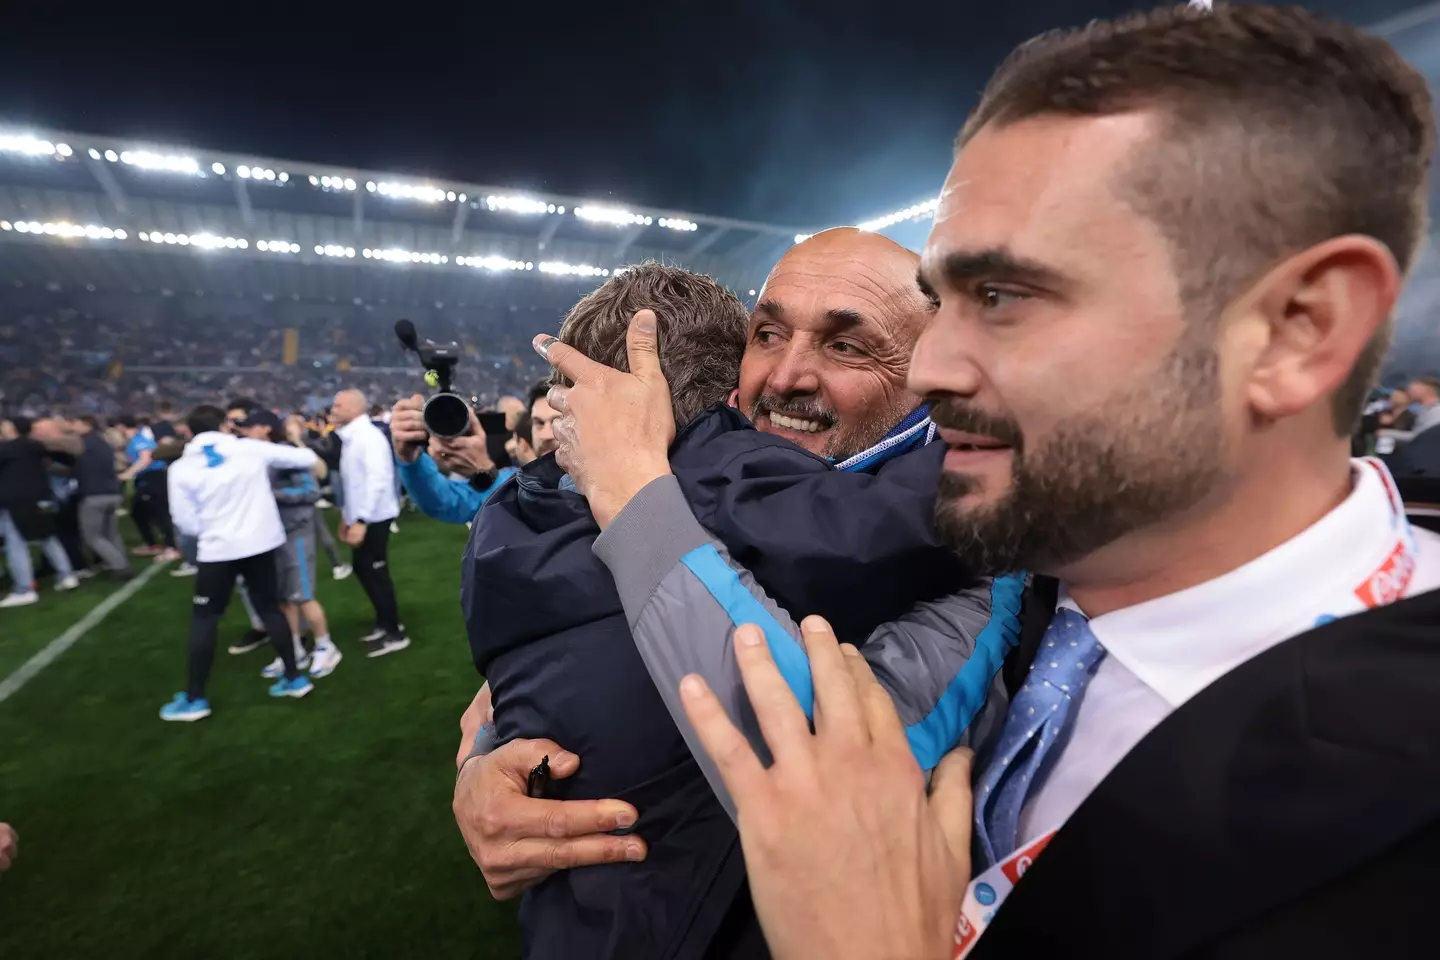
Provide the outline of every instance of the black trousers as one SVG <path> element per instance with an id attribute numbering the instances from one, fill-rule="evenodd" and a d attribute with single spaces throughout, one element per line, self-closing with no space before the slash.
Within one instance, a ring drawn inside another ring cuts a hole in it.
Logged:
<path id="1" fill-rule="evenodd" d="M 132 515 L 143 541 L 148 545 L 154 545 L 158 542 L 166 547 L 174 548 L 175 542 L 168 501 L 168 478 L 165 470 L 149 470 L 135 476 L 135 495 L 132 507 Z M 158 529 L 159 540 L 154 536 Z"/>
<path id="2" fill-rule="evenodd" d="M 387 519 L 367 524 L 365 536 L 360 545 L 352 549 L 352 565 L 356 578 L 360 583 L 375 610 L 377 626 L 391 634 L 400 634 L 398 607 L 395 592 L 388 568 L 388 545 L 391 521 Z"/>
<path id="3" fill-rule="evenodd" d="M 255 556 L 222 562 L 199 562 L 196 576 L 189 644 L 187 694 L 192 700 L 202 698 L 212 668 L 219 625 L 227 606 L 238 576 L 243 576 L 252 602 L 284 667 L 286 679 L 294 679 L 299 673 L 294 657 L 294 647 L 288 624 L 278 605 L 278 576 L 276 550 Z"/>

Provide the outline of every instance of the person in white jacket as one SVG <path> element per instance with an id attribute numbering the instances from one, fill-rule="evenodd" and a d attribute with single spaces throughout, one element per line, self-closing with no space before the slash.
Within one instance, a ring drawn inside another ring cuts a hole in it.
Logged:
<path id="1" fill-rule="evenodd" d="M 243 575 L 255 608 L 284 667 L 283 676 L 268 690 L 272 697 L 304 697 L 314 688 L 309 678 L 298 670 L 288 625 L 278 605 L 277 549 L 285 543 L 285 534 L 269 481 L 269 468 L 308 469 L 319 460 L 314 451 L 244 438 L 220 432 L 226 414 L 218 407 L 203 405 L 195 408 L 186 420 L 193 436 L 180 459 L 169 468 L 168 479 L 171 516 L 181 532 L 198 538 L 197 567 L 189 641 L 187 689 L 162 708 L 161 718 L 168 721 L 197 721 L 212 713 L 204 692 L 214 658 L 217 631 L 237 578 Z"/>
<path id="2" fill-rule="evenodd" d="M 377 657 L 405 649 L 411 643 L 400 624 L 397 600 L 388 567 L 388 545 L 391 523 L 399 515 L 395 466 L 390 442 L 369 417 L 367 400 L 358 389 L 338 392 L 330 413 L 341 441 L 340 480 L 343 490 L 341 538 L 353 548 L 352 563 L 355 575 L 375 609 L 376 628 L 359 642 L 369 658 Z"/>

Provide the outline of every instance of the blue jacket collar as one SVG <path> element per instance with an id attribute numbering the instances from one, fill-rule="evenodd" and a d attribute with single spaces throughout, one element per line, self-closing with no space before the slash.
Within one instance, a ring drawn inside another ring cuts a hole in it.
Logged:
<path id="1" fill-rule="evenodd" d="M 936 428 L 928 416 L 928 405 L 919 406 L 887 433 L 879 443 L 864 451 L 834 465 L 840 471 L 858 472 L 873 469 L 895 457 L 927 445 L 935 438 Z"/>

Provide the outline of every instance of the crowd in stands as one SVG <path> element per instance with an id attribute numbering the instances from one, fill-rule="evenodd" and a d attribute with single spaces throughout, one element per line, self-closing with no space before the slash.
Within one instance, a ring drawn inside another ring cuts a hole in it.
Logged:
<path id="1" fill-rule="evenodd" d="M 142 315 L 130 310 L 118 318 L 70 308 L 7 309 L 0 302 L 0 412 L 31 416 L 53 409 L 111 417 L 151 408 L 163 397 L 183 410 L 218 396 L 244 395 L 276 409 L 312 412 L 326 406 L 339 388 L 358 388 L 374 400 L 386 403 L 424 388 L 418 363 L 402 351 L 392 331 L 393 318 L 359 310 L 342 321 L 320 318 L 286 327 L 256 316 L 191 316 L 161 309 Z M 474 325 L 444 317 L 425 321 L 420 334 L 428 339 L 459 342 L 466 355 L 456 374 L 455 387 L 488 405 L 502 395 L 520 392 L 541 373 L 526 343 L 536 321 L 526 314 L 501 313 Z M 286 329 L 296 330 L 292 363 L 286 364 Z"/>

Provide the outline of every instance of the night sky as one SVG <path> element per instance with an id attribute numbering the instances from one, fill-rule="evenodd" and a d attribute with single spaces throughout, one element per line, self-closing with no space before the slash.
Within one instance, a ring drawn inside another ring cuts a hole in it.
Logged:
<path id="1" fill-rule="evenodd" d="M 473 181 L 808 227 L 878 215 L 932 194 L 943 175 L 953 137 L 988 74 L 1013 44 L 1048 27 L 1071 25 L 1135 7 L 1117 0 L 935 3 L 757 0 L 706 3 L 671 0 L 623 4 L 476 3 L 448 8 L 411 4 L 308 4 L 197 3 L 156 14 L 49 3 L 8 3 L 0 18 L 0 120 L 81 131 Z M 1404 0 L 1321 0 L 1311 6 L 1367 26 L 1414 5 Z"/>

